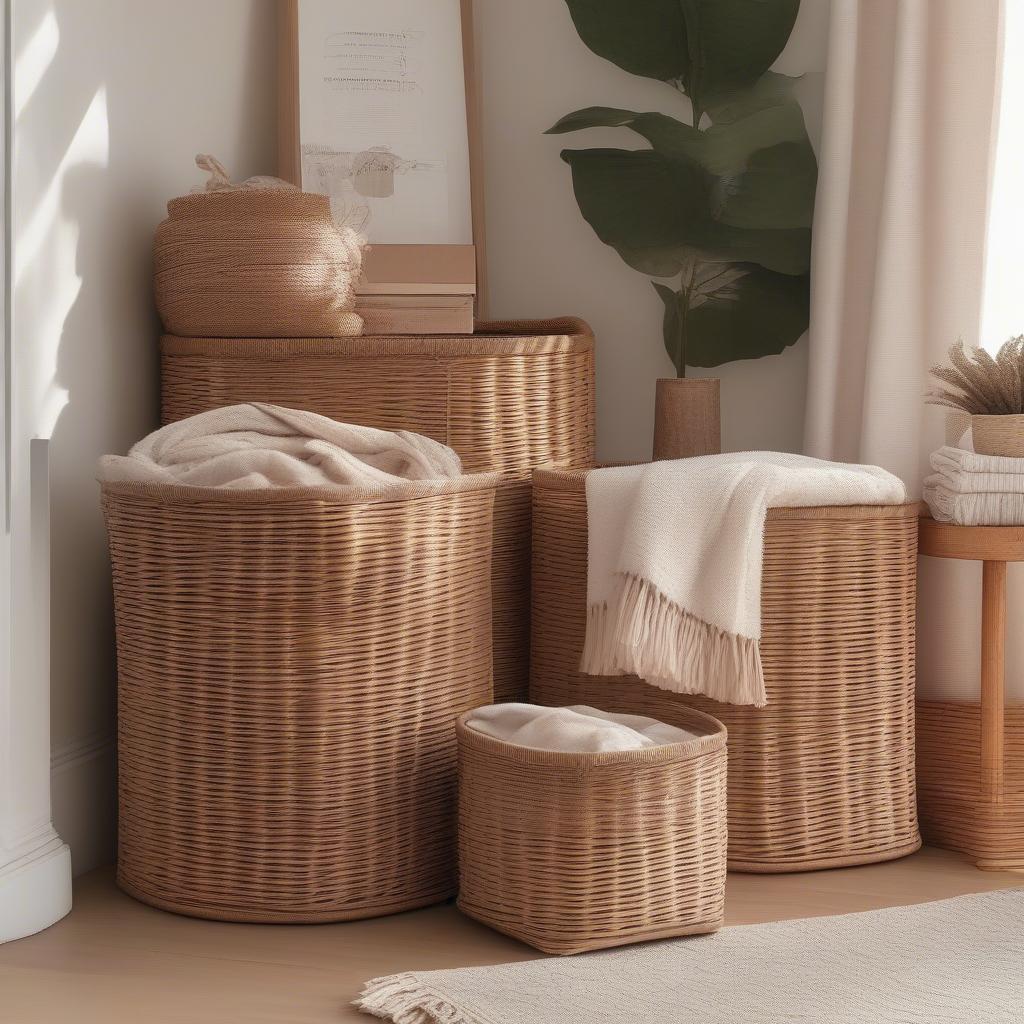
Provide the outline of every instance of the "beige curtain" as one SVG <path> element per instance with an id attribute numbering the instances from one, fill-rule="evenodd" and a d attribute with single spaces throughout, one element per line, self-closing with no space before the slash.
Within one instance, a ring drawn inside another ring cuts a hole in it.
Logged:
<path id="1" fill-rule="evenodd" d="M 805 451 L 821 457 L 879 464 L 901 476 L 916 496 L 927 467 L 927 455 L 958 429 L 939 409 L 922 405 L 927 370 L 958 337 L 978 345 L 984 274 L 986 225 L 995 141 L 1002 42 L 1001 0 L 833 0 L 826 82 L 818 196 L 815 219 Z M 977 699 L 980 567 L 977 563 L 921 558 L 919 582 L 918 691 L 925 696 Z M 1011 640 L 1008 662 L 1008 689 L 1024 692 L 1024 651 L 1014 653 Z"/>
<path id="2" fill-rule="evenodd" d="M 880 464 L 898 474 L 917 493 L 928 453 L 943 441 L 944 415 L 921 402 L 927 370 L 958 337 L 977 345 L 981 310 L 985 232 L 996 116 L 1001 45 L 1000 0 L 833 0 L 826 82 L 819 187 L 815 220 L 805 450 L 814 456 Z"/>

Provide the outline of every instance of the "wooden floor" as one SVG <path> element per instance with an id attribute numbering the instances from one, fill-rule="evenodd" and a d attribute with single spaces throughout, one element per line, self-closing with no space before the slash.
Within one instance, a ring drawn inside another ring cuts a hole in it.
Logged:
<path id="1" fill-rule="evenodd" d="M 72 915 L 45 932 L 0 947 L 0 1023 L 15 1024 L 281 1024 L 370 1020 L 348 1006 L 366 979 L 403 970 L 442 968 L 532 959 L 540 954 L 464 918 L 451 905 L 357 923 L 311 926 L 260 926 L 206 922 L 164 913 L 135 902 L 115 888 L 111 869 L 104 869 L 78 880 Z M 927 849 L 911 857 L 883 865 L 795 875 L 729 877 L 727 924 L 738 924 L 849 912 L 919 902 L 988 889 L 1024 886 L 1024 874 L 982 872 L 956 854 Z"/>

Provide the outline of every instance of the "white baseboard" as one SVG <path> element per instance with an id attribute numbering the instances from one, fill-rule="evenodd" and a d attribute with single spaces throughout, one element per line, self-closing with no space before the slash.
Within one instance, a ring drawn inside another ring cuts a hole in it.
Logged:
<path id="1" fill-rule="evenodd" d="M 70 911 L 72 903 L 71 876 L 71 859 L 69 847 L 55 836 L 40 850 L 0 870 L 0 944 L 33 934 L 54 924 Z"/>
<path id="2" fill-rule="evenodd" d="M 54 827 L 71 849 L 74 876 L 112 862 L 115 854 L 116 828 L 116 791 L 114 741 L 109 733 L 90 735 L 54 751 L 51 761 L 51 802 Z"/>

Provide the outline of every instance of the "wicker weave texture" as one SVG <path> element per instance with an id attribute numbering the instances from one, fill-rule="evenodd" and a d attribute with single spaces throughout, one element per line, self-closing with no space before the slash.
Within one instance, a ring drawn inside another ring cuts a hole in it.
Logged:
<path id="1" fill-rule="evenodd" d="M 162 398 L 164 423 L 224 405 L 255 400 L 310 410 L 342 421 L 419 432 L 454 447 L 468 472 L 501 472 L 508 480 L 495 497 L 493 575 L 495 693 L 498 700 L 524 699 L 528 683 L 530 535 L 530 474 L 535 466 L 553 462 L 572 467 L 590 466 L 594 457 L 594 345 L 591 331 L 581 320 L 480 323 L 475 337 L 410 337 L 228 340 L 167 337 L 162 338 Z"/>
<path id="2" fill-rule="evenodd" d="M 354 313 L 354 287 L 360 271 L 361 253 L 356 235 L 334 225 L 327 196 L 283 190 L 260 189 L 198 193 L 170 201 L 167 218 L 157 228 L 154 246 L 154 289 L 156 304 L 166 329 L 180 335 L 237 337 L 258 336 L 348 335 L 360 334 L 363 322 Z"/>
<path id="3" fill-rule="evenodd" d="M 698 712 L 677 710 L 676 721 L 700 737 L 686 743 L 621 752 L 565 753 L 525 748 L 490 738 L 459 722 L 459 908 L 469 916 L 548 953 L 567 954 L 651 939 L 715 931 L 722 925 L 726 864 L 726 770 L 725 731 L 720 722 Z"/>
<path id="4" fill-rule="evenodd" d="M 762 591 L 762 658 L 769 704 L 765 709 L 734 706 L 658 690 L 633 677 L 606 678 L 581 675 L 578 668 L 585 632 L 587 544 L 585 474 L 540 471 L 534 476 L 534 537 L 531 699 L 549 705 L 586 703 L 610 710 L 643 713 L 675 725 L 680 709 L 694 706 L 722 720 L 729 732 L 729 866 L 735 870 L 762 872 L 796 871 L 882 861 L 904 855 L 920 847 L 916 810 L 914 758 L 915 617 L 917 506 L 770 510 L 766 528 Z"/>
<path id="5" fill-rule="evenodd" d="M 456 716 L 492 699 L 488 577 L 494 478 L 471 477 L 448 484 L 408 485 L 414 493 L 401 500 L 317 490 L 225 492 L 147 485 L 106 485 L 102 491 L 113 569 L 118 659 L 119 841 L 118 882 L 126 891 L 147 902 L 182 913 L 226 920 L 301 922 L 374 916 L 443 901 L 455 893 Z"/>
<path id="6" fill-rule="evenodd" d="M 923 700 L 917 704 L 917 762 L 921 824 L 925 839 L 937 845 L 962 852 L 976 859 L 982 867 L 1024 869 L 1024 703 L 1011 703 L 1006 706 L 1002 791 L 990 797 L 984 791 L 981 767 L 981 710 L 977 701 Z"/>
<path id="7" fill-rule="evenodd" d="M 1017 458 L 1024 457 L 1024 414 L 1002 414 L 1000 415 L 971 415 L 971 422 L 974 450 L 981 454 Z"/>

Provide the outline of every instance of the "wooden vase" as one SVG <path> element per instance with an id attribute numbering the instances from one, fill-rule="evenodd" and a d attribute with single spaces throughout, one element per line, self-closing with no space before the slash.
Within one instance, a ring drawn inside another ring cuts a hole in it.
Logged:
<path id="1" fill-rule="evenodd" d="M 658 379 L 656 386 L 653 460 L 667 460 L 721 453 L 720 415 L 720 380 L 716 378 L 697 379 L 685 378 Z"/>

